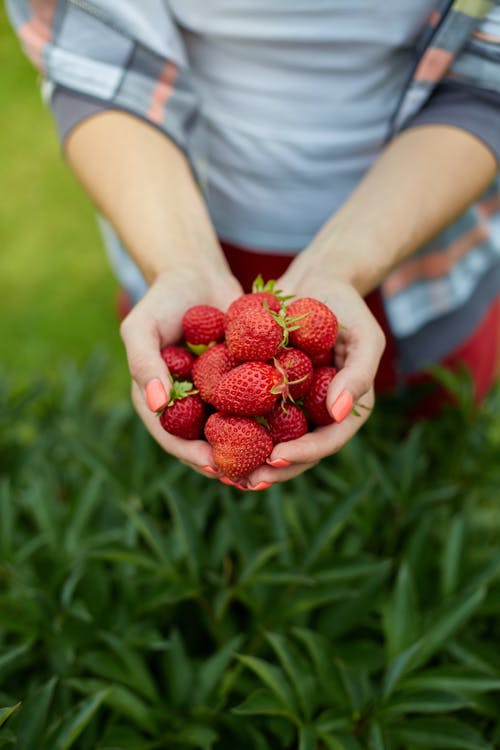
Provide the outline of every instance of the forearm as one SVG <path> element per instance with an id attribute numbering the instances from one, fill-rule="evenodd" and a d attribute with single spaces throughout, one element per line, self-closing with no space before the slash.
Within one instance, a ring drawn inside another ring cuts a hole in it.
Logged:
<path id="1" fill-rule="evenodd" d="M 127 113 L 116 111 L 105 111 L 87 119 L 71 132 L 66 143 L 66 153 L 69 164 L 98 208 L 111 222 L 149 284 L 161 273 L 179 265 L 213 272 L 227 267 L 208 214 L 186 158 L 179 148 L 160 132 Z"/>
<path id="2" fill-rule="evenodd" d="M 449 224 L 489 186 L 497 170 L 497 163 L 490 149 L 463 129 L 438 125 L 430 125 L 407 130 L 393 140 L 353 193 L 334 216 L 324 225 L 303 256 L 304 269 L 297 269 L 303 274 L 305 267 L 334 268 L 336 277 L 351 282 L 362 295 L 377 287 L 393 268 Z"/>

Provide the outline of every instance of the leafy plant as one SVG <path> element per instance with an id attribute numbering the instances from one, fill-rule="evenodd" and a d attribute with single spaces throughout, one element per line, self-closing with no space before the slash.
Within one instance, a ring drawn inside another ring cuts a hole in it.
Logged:
<path id="1" fill-rule="evenodd" d="M 500 518 L 497 503 L 500 480 L 498 419 L 500 403 L 497 391 L 477 413 L 462 379 L 456 389 L 460 402 L 436 422 L 405 426 L 400 402 L 381 403 L 363 431 L 338 454 L 303 476 L 262 493 L 240 493 L 195 474 L 157 448 L 127 404 L 103 404 L 100 389 L 106 366 L 94 358 L 83 371 L 64 373 L 57 384 L 41 381 L 19 392 L 3 377 L 0 392 L 0 747 L 30 750 L 139 750 L 201 748 L 336 750 L 493 749 L 500 740 L 499 700 Z"/>

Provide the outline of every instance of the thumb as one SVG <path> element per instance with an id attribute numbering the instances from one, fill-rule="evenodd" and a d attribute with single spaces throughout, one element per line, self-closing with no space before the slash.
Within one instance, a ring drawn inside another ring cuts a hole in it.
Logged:
<path id="1" fill-rule="evenodd" d="M 150 410 L 156 413 L 167 405 L 172 382 L 168 369 L 160 354 L 162 343 L 160 333 L 155 324 L 154 319 L 148 318 L 146 321 L 142 315 L 131 313 L 123 322 L 120 329 L 121 336 L 125 346 L 128 364 L 131 376 Z"/>
<path id="2" fill-rule="evenodd" d="M 330 383 L 327 396 L 327 409 L 336 422 L 342 422 L 350 413 L 353 407 L 361 397 L 371 391 L 385 343 L 383 336 L 376 329 L 369 332 L 373 335 L 365 335 L 348 345 L 344 364 Z"/>

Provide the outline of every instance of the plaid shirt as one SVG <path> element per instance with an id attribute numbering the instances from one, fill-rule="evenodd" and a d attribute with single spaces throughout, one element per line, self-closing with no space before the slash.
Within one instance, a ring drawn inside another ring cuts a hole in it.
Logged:
<path id="1" fill-rule="evenodd" d="M 48 85 L 58 84 L 107 102 L 113 107 L 124 108 L 160 128 L 189 155 L 197 114 L 197 98 L 192 87 L 181 37 L 162 0 L 149 0 L 147 15 L 139 3 L 122 0 L 6 0 L 10 16 L 28 55 L 43 72 Z M 485 277 L 500 266 L 500 186 L 495 182 L 479 202 L 470 208 L 455 222 L 391 273 L 382 286 L 385 308 L 393 332 L 401 341 L 408 340 L 427 325 L 464 307 Z M 393 118 L 392 134 L 410 125 L 412 119 L 423 107 L 439 82 L 447 79 L 500 92 L 500 0 L 438 0 L 419 38 L 415 66 Z M 490 298 L 499 292 L 490 290 Z"/>

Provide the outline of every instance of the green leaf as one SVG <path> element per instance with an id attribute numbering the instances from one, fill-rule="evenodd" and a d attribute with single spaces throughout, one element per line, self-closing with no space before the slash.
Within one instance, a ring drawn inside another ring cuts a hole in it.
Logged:
<path id="1" fill-rule="evenodd" d="M 382 729 L 378 722 L 372 722 L 369 733 L 368 750 L 388 750 L 388 747 L 385 741 Z"/>
<path id="2" fill-rule="evenodd" d="M 112 649 L 116 656 L 126 667 L 128 674 L 128 685 L 146 698 L 152 701 L 158 700 L 158 692 L 154 681 L 141 655 L 131 646 L 124 641 L 113 634 L 108 632 L 101 633 L 101 639 Z"/>
<path id="3" fill-rule="evenodd" d="M 322 735 L 321 738 L 329 750 L 366 750 L 351 734 L 343 733 L 334 733 L 336 734 L 331 736 L 327 735 Z"/>
<path id="4" fill-rule="evenodd" d="M 303 561 L 304 570 L 308 570 L 314 564 L 324 551 L 331 546 L 355 508 L 366 496 L 370 489 L 371 483 L 367 481 L 367 486 L 357 489 L 346 496 L 338 503 L 334 507 L 332 511 L 318 526 L 318 530 L 314 537 L 310 540 L 308 551 Z"/>
<path id="5" fill-rule="evenodd" d="M 11 715 L 19 709 L 22 704 L 19 702 L 13 706 L 9 707 L 0 708 L 0 727 L 4 725 Z"/>
<path id="6" fill-rule="evenodd" d="M 190 747 L 200 748 L 200 750 L 210 750 L 218 739 L 218 734 L 213 728 L 206 726 L 192 724 L 191 726 L 186 727 L 176 735 L 176 739 L 181 743 Z"/>
<path id="7" fill-rule="evenodd" d="M 314 726 L 301 726 L 299 729 L 299 745 L 298 750 L 316 750 L 316 732 Z"/>
<path id="8" fill-rule="evenodd" d="M 274 541 L 282 546 L 281 552 L 279 556 L 280 561 L 287 565 L 291 565 L 291 560 L 289 548 L 289 534 L 284 509 L 281 493 L 281 486 L 275 483 L 265 494 L 264 500 L 266 504 L 268 516 L 268 524 Z"/>
<path id="9" fill-rule="evenodd" d="M 306 649 L 314 669 L 314 674 L 317 678 L 328 699 L 343 708 L 351 708 L 350 701 L 339 665 L 335 661 L 330 641 L 320 634 L 312 630 L 297 627 L 292 630 L 294 635 L 303 645 Z"/>
<path id="10" fill-rule="evenodd" d="M 175 491 L 170 487 L 167 486 L 163 488 L 163 494 L 166 499 L 174 520 L 175 526 L 175 531 L 179 538 L 185 557 L 188 568 L 194 581 L 198 582 L 200 578 L 200 574 L 203 564 L 201 551 L 202 547 L 192 512 L 186 500 L 181 500 Z"/>
<path id="11" fill-rule="evenodd" d="M 425 630 L 423 636 L 397 656 L 389 665 L 384 681 L 383 693 L 385 697 L 389 696 L 398 682 L 404 674 L 424 663 L 461 627 L 468 621 L 484 599 L 485 589 L 481 588 L 471 592 L 466 592 L 448 602 L 446 609 L 436 616 L 433 623 Z"/>
<path id="12" fill-rule="evenodd" d="M 68 680 L 67 684 L 80 692 L 90 695 L 104 693 L 105 695 L 104 701 L 119 713 L 137 725 L 139 728 L 148 732 L 154 733 L 156 729 L 156 722 L 152 711 L 149 706 L 130 690 L 126 687 L 120 685 L 107 683 L 103 680 L 87 679 L 78 679 L 74 678 Z"/>
<path id="13" fill-rule="evenodd" d="M 297 711 L 296 703 L 289 685 L 281 669 L 259 658 L 248 655 L 240 655 L 238 657 L 239 661 L 256 674 L 259 678 L 276 696 L 280 700 L 282 704 L 291 714 L 296 715 Z"/>
<path id="14" fill-rule="evenodd" d="M 165 655 L 165 677 L 167 689 L 172 703 L 174 707 L 179 707 L 188 701 L 194 680 L 194 665 L 190 660 L 185 649 L 184 643 L 180 634 L 177 630 L 174 630 L 170 639 L 170 647 Z"/>
<path id="15" fill-rule="evenodd" d="M 207 702 L 233 659 L 238 648 L 242 645 L 244 638 L 242 635 L 237 635 L 224 644 L 219 650 L 203 661 L 198 671 L 194 688 L 192 701 L 194 705 L 203 704 Z"/>
<path id="16" fill-rule="evenodd" d="M 175 568 L 167 549 L 167 544 L 165 538 L 159 531 L 148 516 L 139 512 L 131 500 L 130 502 L 120 504 L 121 508 L 145 542 L 172 577 L 178 577 Z"/>
<path id="17" fill-rule="evenodd" d="M 469 725 L 454 719 L 442 718 L 436 718 L 416 719 L 407 719 L 401 724 L 391 725 L 390 734 L 400 743 L 417 748 L 428 748 L 432 750 L 493 750 L 490 744 L 486 742 L 480 733 Z"/>
<path id="18" fill-rule="evenodd" d="M 155 571 L 158 575 L 161 574 L 161 568 L 155 559 L 147 555 L 136 550 L 132 550 L 126 547 L 112 546 L 105 549 L 96 549 L 92 550 L 88 553 L 88 557 L 93 560 L 129 565 L 142 569 L 151 571 Z"/>
<path id="19" fill-rule="evenodd" d="M 446 692 L 441 690 L 431 689 L 422 689 L 418 690 L 400 692 L 389 702 L 384 710 L 384 714 L 389 714 L 392 716 L 405 715 L 413 713 L 427 714 L 438 713 L 446 714 L 455 711 L 471 706 L 473 702 L 471 699 L 463 697 L 452 692 Z"/>
<path id="20" fill-rule="evenodd" d="M 283 550 L 286 545 L 287 544 L 283 542 L 271 544 L 259 549 L 250 557 L 242 568 L 238 581 L 239 585 L 247 583 L 252 583 L 256 573 Z"/>
<path id="21" fill-rule="evenodd" d="M 253 692 L 240 704 L 232 709 L 233 713 L 250 716 L 257 715 L 280 716 L 288 719 L 295 723 L 296 717 L 285 708 L 281 700 L 268 688 L 259 688 Z"/>
<path id="22" fill-rule="evenodd" d="M 14 495 L 9 480 L 6 478 L 1 480 L 0 485 L 0 559 L 7 560 L 11 558 L 14 548 L 14 533 L 16 510 L 16 506 L 14 500 Z"/>
<path id="23" fill-rule="evenodd" d="M 53 677 L 26 700 L 19 715 L 20 719 L 17 740 L 16 750 L 31 750 L 37 745 L 45 730 L 50 707 L 52 702 L 57 681 L 57 677 Z"/>
<path id="24" fill-rule="evenodd" d="M 81 541 L 82 535 L 85 529 L 89 524 L 93 514 L 98 507 L 102 497 L 104 478 L 103 472 L 96 472 L 84 487 L 80 497 L 74 505 L 64 539 L 64 545 L 66 550 L 71 553 L 75 553 Z"/>
<path id="25" fill-rule="evenodd" d="M 102 690 L 82 701 L 76 705 L 69 715 L 65 718 L 54 739 L 53 750 L 67 750 L 74 745 L 75 742 L 87 726 L 102 705 L 109 696 L 109 690 Z"/>
<path id="26" fill-rule="evenodd" d="M 364 583 L 354 595 L 338 605 L 328 622 L 329 635 L 334 638 L 344 634 L 363 623 L 381 597 L 383 587 L 388 573 L 388 569 L 376 573 Z"/>
<path id="27" fill-rule="evenodd" d="M 299 590 L 288 597 L 284 605 L 284 613 L 283 620 L 291 619 L 297 615 L 303 615 L 311 611 L 331 604 L 335 602 L 343 603 L 348 599 L 351 593 L 351 588 L 346 585 L 332 584 L 327 583 L 314 586 L 308 585 L 306 590 Z"/>
<path id="28" fill-rule="evenodd" d="M 406 439 L 400 443 L 397 458 L 398 472 L 400 491 L 403 497 L 407 500 L 418 473 L 424 451 L 422 447 L 423 430 L 422 425 L 417 423 L 413 425 L 412 429 Z"/>
<path id="29" fill-rule="evenodd" d="M 18 659 L 22 661 L 24 656 L 29 653 L 34 643 L 34 639 L 31 639 L 19 646 L 11 648 L 0 657 L 0 675 L 13 665 Z"/>
<path id="30" fill-rule="evenodd" d="M 393 659 L 416 639 L 418 635 L 418 623 L 419 617 L 417 612 L 415 592 L 410 568 L 407 563 L 403 562 L 399 569 L 393 594 L 384 612 L 383 622 L 389 658 Z"/>
<path id="31" fill-rule="evenodd" d="M 266 638 L 272 647 L 282 666 L 295 693 L 303 718 L 308 721 L 311 719 L 311 714 L 313 707 L 313 688 L 308 670 L 304 659 L 287 639 L 282 635 L 277 633 L 267 632 Z"/>
<path id="32" fill-rule="evenodd" d="M 449 596 L 457 590 L 460 576 L 460 568 L 464 552 L 465 538 L 465 521 L 464 516 L 457 516 L 452 522 L 448 533 L 446 537 L 443 552 L 441 567 L 441 585 L 442 595 L 445 597 Z"/>
<path id="33" fill-rule="evenodd" d="M 406 678 L 401 682 L 400 689 L 405 690 L 409 689 L 420 690 L 437 690 L 453 692 L 460 695 L 464 694 L 469 695 L 500 690 L 500 677 L 491 677 L 475 671 L 461 667 L 455 667 L 451 665 L 421 672 Z"/>

